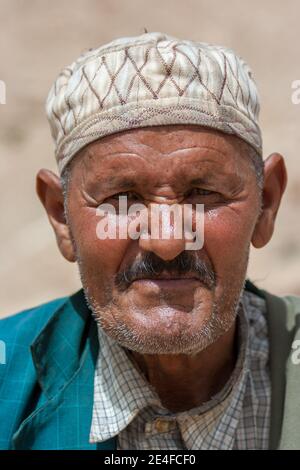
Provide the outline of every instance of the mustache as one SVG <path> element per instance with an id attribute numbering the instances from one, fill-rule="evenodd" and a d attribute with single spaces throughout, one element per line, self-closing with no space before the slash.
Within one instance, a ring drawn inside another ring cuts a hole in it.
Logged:
<path id="1" fill-rule="evenodd" d="M 201 259 L 194 253 L 184 251 L 175 258 L 169 261 L 165 261 L 153 253 L 147 252 L 142 259 L 134 261 L 132 265 L 117 273 L 115 277 L 115 284 L 120 291 L 125 291 L 133 281 L 146 278 L 155 278 L 163 273 L 167 273 L 175 277 L 188 274 L 199 279 L 209 290 L 212 290 L 216 285 L 217 276 L 213 268 Z"/>

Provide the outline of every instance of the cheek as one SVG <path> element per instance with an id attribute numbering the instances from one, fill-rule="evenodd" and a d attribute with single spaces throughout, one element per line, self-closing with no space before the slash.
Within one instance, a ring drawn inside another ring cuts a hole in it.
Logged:
<path id="1" fill-rule="evenodd" d="M 253 217 L 245 212 L 242 207 L 233 209 L 226 207 L 205 213 L 204 238 L 204 247 L 208 255 L 212 261 L 218 275 L 221 279 L 223 274 L 234 276 L 239 270 L 244 271 L 254 225 Z"/>
<path id="2" fill-rule="evenodd" d="M 127 248 L 128 240 L 116 239 L 110 239 L 100 240 L 97 234 L 97 228 L 99 221 L 94 209 L 86 209 L 78 213 L 72 226 L 72 230 L 78 253 L 86 276 L 94 276 L 101 279 L 109 279 L 117 272 L 121 263 Z"/>

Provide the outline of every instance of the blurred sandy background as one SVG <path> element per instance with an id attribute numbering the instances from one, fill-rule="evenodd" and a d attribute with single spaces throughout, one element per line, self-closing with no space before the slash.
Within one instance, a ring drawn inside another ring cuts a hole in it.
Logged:
<path id="1" fill-rule="evenodd" d="M 258 285 L 277 293 L 300 293 L 300 165 L 300 107 L 291 103 L 291 82 L 300 78 L 300 0 L 243 0 L 151 0 L 0 0 L 0 77 L 7 85 L 7 105 L 0 105 L 0 296 L 0 315 L 6 315 L 75 291 L 80 285 L 76 266 L 65 261 L 58 252 L 53 234 L 35 192 L 35 175 L 40 166 L 55 169 L 52 143 L 44 111 L 44 101 L 52 82 L 61 68 L 75 59 L 84 49 L 96 46 L 120 36 L 141 34 L 146 26 L 148 31 L 162 31 L 178 37 L 222 44 L 233 48 L 248 61 L 254 72 L 262 100 L 261 124 L 263 131 L 265 156 L 276 150 L 285 155 L 289 174 L 289 185 L 278 219 L 276 232 L 268 247 L 252 252 L 249 275 Z"/>

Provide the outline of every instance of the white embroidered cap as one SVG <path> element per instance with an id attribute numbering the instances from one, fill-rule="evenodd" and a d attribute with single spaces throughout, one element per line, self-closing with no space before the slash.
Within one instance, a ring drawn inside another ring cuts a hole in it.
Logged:
<path id="1" fill-rule="evenodd" d="M 161 33 L 147 33 L 137 37 L 121 38 L 101 47 L 87 51 L 60 73 L 49 93 L 46 106 L 47 114 L 56 148 L 56 156 L 60 174 L 76 153 L 89 143 L 110 134 L 130 129 L 149 126 L 177 124 L 190 124 L 206 126 L 237 136 L 247 142 L 261 154 L 262 150 L 262 139 L 258 123 L 259 109 L 259 99 L 256 86 L 249 66 L 231 50 L 224 47 L 174 38 Z"/>

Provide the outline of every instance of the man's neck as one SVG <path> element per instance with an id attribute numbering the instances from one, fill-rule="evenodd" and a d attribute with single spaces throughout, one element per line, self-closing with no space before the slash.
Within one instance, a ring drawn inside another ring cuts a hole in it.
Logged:
<path id="1" fill-rule="evenodd" d="M 164 407 L 173 412 L 185 411 L 201 405 L 221 390 L 229 379 L 233 371 L 236 362 L 237 354 L 236 326 L 237 322 L 235 322 L 231 329 L 215 342 L 204 350 L 194 355 L 188 355 L 184 354 L 176 355 L 143 355 L 129 350 L 129 356 L 133 361 L 156 391 Z"/>

